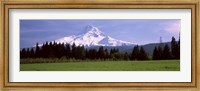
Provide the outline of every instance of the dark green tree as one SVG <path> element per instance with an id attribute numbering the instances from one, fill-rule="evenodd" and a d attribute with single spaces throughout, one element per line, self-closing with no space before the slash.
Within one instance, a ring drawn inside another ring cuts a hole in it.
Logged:
<path id="1" fill-rule="evenodd" d="M 89 58 L 92 59 L 96 59 L 97 57 L 97 53 L 96 49 L 89 49 Z"/>
<path id="2" fill-rule="evenodd" d="M 54 52 L 53 43 L 51 41 L 48 46 L 48 58 L 55 58 L 56 56 L 54 53 L 56 52 Z M 59 54 L 58 52 L 57 55 L 57 57 L 59 57 L 61 56 L 58 56 Z M 60 50 L 58 49 L 57 49 L 58 51 Z"/>
<path id="3" fill-rule="evenodd" d="M 113 54 L 113 60 L 120 60 L 124 59 L 124 54 L 119 52 L 117 52 Z"/>
<path id="4" fill-rule="evenodd" d="M 129 60 L 129 55 L 126 51 L 124 54 L 124 58 L 122 59 L 126 60 Z"/>
<path id="5" fill-rule="evenodd" d="M 162 59 L 166 60 L 171 59 L 171 55 L 169 46 L 166 44 L 164 47 L 162 56 L 163 54 L 162 58 L 163 57 Z"/>
<path id="6" fill-rule="evenodd" d="M 138 60 L 148 60 L 148 56 L 143 47 L 140 47 L 139 57 Z"/>
<path id="7" fill-rule="evenodd" d="M 175 38 L 173 37 L 172 36 L 171 45 L 171 50 L 172 58 L 175 59 L 179 59 L 180 57 L 180 50 L 178 46 L 178 44 Z"/>
<path id="8" fill-rule="evenodd" d="M 76 52 L 76 47 L 75 43 L 72 44 L 72 48 L 71 57 L 74 58 L 75 58 Z"/>
<path id="9" fill-rule="evenodd" d="M 31 58 L 31 55 L 30 50 L 31 49 L 27 48 L 26 53 L 27 58 Z"/>
<path id="10" fill-rule="evenodd" d="M 100 49 L 98 51 L 97 55 L 98 53 L 98 58 L 100 59 L 104 59 L 106 54 L 105 53 L 103 46 L 102 46 L 98 48 Z"/>
<path id="11" fill-rule="evenodd" d="M 71 52 L 71 49 L 69 44 L 64 45 L 66 46 L 65 49 L 65 54 L 66 58 L 70 58 L 71 54 L 70 56 Z"/>
<path id="12" fill-rule="evenodd" d="M 157 47 L 155 47 L 153 53 L 152 61 L 153 60 L 159 60 L 159 57 L 157 56 L 159 56 Z"/>
<path id="13" fill-rule="evenodd" d="M 20 58 L 26 58 L 26 49 L 24 47 L 20 52 Z"/>
<path id="14" fill-rule="evenodd" d="M 180 60 L 180 33 L 179 35 L 179 39 L 178 44 L 177 55 L 176 55 L 178 60 L 179 58 Z"/>
<path id="15" fill-rule="evenodd" d="M 89 59 L 89 52 L 87 48 L 85 50 L 85 59 Z"/>
<path id="16" fill-rule="evenodd" d="M 163 58 L 163 50 L 162 46 L 159 45 L 158 48 L 158 60 L 162 60 Z"/>
<path id="17" fill-rule="evenodd" d="M 138 60 L 140 54 L 138 53 L 140 52 L 139 47 L 137 44 L 133 49 L 130 57 L 131 60 Z"/>
<path id="18" fill-rule="evenodd" d="M 109 53 L 107 49 L 105 49 L 105 55 L 104 59 L 108 59 L 109 57 Z"/>
<path id="19" fill-rule="evenodd" d="M 84 46 L 79 46 L 78 52 L 77 55 L 79 52 L 79 59 L 80 59 L 84 60 L 85 58 L 85 50 Z"/>
<path id="20" fill-rule="evenodd" d="M 36 57 L 38 58 L 42 57 L 40 55 L 40 50 L 39 43 L 36 43 Z"/>
<path id="21" fill-rule="evenodd" d="M 31 58 L 35 58 L 35 53 L 33 48 L 31 48 L 30 55 Z"/>

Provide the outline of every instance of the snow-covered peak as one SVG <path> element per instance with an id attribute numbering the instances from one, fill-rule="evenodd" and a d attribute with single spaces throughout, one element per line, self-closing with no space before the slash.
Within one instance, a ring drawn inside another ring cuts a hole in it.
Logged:
<path id="1" fill-rule="evenodd" d="M 61 43 L 68 44 L 72 45 L 74 42 L 76 46 L 81 45 L 82 45 L 86 47 L 97 46 L 119 46 L 134 45 L 133 43 L 120 40 L 118 40 L 104 34 L 99 28 L 89 25 L 86 28 L 86 32 L 84 34 L 76 35 L 69 36 L 65 37 L 55 40 L 56 43 Z"/>
<path id="2" fill-rule="evenodd" d="M 100 36 L 104 36 L 104 33 L 98 28 L 91 25 L 88 25 L 86 29 L 86 31 L 85 35 L 89 35 Z"/>

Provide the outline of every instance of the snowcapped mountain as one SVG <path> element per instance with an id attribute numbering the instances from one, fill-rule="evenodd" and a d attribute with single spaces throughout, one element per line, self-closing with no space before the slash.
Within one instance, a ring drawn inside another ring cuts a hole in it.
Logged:
<path id="1" fill-rule="evenodd" d="M 89 25 L 86 29 L 87 29 L 85 33 L 84 34 L 76 35 L 69 36 L 65 37 L 55 40 L 56 43 L 62 43 L 66 44 L 67 43 L 71 45 L 74 43 L 78 46 L 78 45 L 82 45 L 86 47 L 97 46 L 125 46 L 134 45 L 133 43 L 120 40 L 118 40 L 106 35 L 101 31 L 100 30 L 99 28 Z"/>

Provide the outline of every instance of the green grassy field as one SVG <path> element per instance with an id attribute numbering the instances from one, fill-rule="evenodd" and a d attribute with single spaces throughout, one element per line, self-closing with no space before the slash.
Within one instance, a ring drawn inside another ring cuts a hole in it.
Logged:
<path id="1" fill-rule="evenodd" d="M 157 61 L 106 61 L 88 62 L 77 62 L 53 63 L 44 63 L 26 64 L 20 64 L 20 71 L 180 71 L 180 61 L 178 60 L 161 60 Z"/>

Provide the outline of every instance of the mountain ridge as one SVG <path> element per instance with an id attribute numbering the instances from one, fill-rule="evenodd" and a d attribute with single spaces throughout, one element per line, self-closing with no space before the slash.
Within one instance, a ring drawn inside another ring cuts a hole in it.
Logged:
<path id="1" fill-rule="evenodd" d="M 87 47 L 96 46 L 125 46 L 136 45 L 133 43 L 129 42 L 116 39 L 104 34 L 99 28 L 89 25 L 88 25 L 86 29 L 86 32 L 82 34 L 77 35 L 73 35 L 61 38 L 54 40 L 56 43 L 61 43 L 73 45 L 71 44 L 75 43 L 76 46 L 80 46 L 79 45 Z"/>

